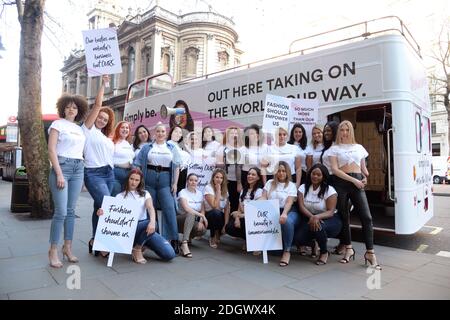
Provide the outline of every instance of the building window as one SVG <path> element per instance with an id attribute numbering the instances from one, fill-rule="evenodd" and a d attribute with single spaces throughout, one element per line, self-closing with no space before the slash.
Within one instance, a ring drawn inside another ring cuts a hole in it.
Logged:
<path id="1" fill-rule="evenodd" d="M 227 68 L 228 64 L 229 56 L 227 52 L 226 51 L 222 51 L 218 53 L 218 57 L 220 69 L 224 69 Z"/>
<path id="2" fill-rule="evenodd" d="M 432 134 L 436 134 L 436 124 L 437 123 L 433 122 L 431 124 L 431 130 Z"/>
<path id="3" fill-rule="evenodd" d="M 165 72 L 170 73 L 170 57 L 169 53 L 164 53 L 162 59 L 162 71 Z"/>
<path id="4" fill-rule="evenodd" d="M 197 74 L 197 65 L 199 57 L 199 49 L 192 47 L 189 48 L 185 50 L 186 71 L 186 76 L 196 76 Z"/>
<path id="5" fill-rule="evenodd" d="M 130 48 L 128 54 L 128 75 L 127 73 L 128 79 L 128 84 L 129 84 L 135 80 L 135 66 L 136 68 L 135 61 L 135 52 L 133 48 Z"/>
<path id="6" fill-rule="evenodd" d="M 433 143 L 432 146 L 432 156 L 440 156 L 441 154 L 441 152 L 440 143 Z"/>
<path id="7" fill-rule="evenodd" d="M 151 54 L 149 53 L 148 52 L 145 56 L 145 73 L 146 75 L 150 75 L 152 69 L 151 60 Z"/>

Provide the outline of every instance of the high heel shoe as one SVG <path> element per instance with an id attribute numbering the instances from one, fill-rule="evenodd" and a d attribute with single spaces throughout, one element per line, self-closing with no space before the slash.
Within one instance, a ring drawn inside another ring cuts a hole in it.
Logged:
<path id="1" fill-rule="evenodd" d="M 132 259 L 135 263 L 142 264 L 146 264 L 147 262 L 147 261 L 143 256 L 142 249 L 134 249 L 133 247 L 132 252 Z M 140 257 L 137 257 L 135 254 L 135 252 L 140 252 Z"/>
<path id="2" fill-rule="evenodd" d="M 76 263 L 80 261 L 79 260 L 76 256 L 72 255 L 69 256 L 68 251 L 67 251 L 65 246 L 63 245 L 62 247 L 63 259 L 66 258 L 67 258 L 68 261 L 72 263 Z"/>
<path id="3" fill-rule="evenodd" d="M 92 254 L 93 252 L 93 245 L 94 239 L 90 239 L 88 242 L 89 254 Z M 99 255 L 99 251 L 94 251 L 94 256 L 98 256 Z"/>
<path id="4" fill-rule="evenodd" d="M 181 249 L 182 256 L 188 258 L 192 258 L 192 253 L 190 251 L 186 240 L 185 240 L 181 242 L 180 251 Z"/>
<path id="5" fill-rule="evenodd" d="M 374 252 L 365 251 L 367 252 L 364 255 L 365 263 L 366 267 L 368 262 L 369 262 L 370 266 L 376 269 L 377 270 L 382 270 L 381 266 L 377 263 L 376 257 Z M 373 257 L 371 259 L 367 257 L 370 255 Z"/>
<path id="6" fill-rule="evenodd" d="M 350 248 L 346 248 L 344 258 L 343 257 L 340 261 L 340 263 L 346 264 L 349 263 L 352 258 L 353 258 L 353 262 L 355 259 L 355 254 L 356 254 L 355 250 L 351 247 Z M 347 257 L 347 254 L 351 249 L 353 253 Z"/>
<path id="7" fill-rule="evenodd" d="M 327 264 L 327 260 L 329 257 L 330 254 L 327 250 L 326 255 L 326 260 L 320 259 L 320 256 L 322 256 L 322 254 L 319 255 L 319 259 L 316 261 L 316 265 L 323 265 Z M 325 255 L 324 253 L 323 255 Z"/>
<path id="8" fill-rule="evenodd" d="M 61 261 L 60 262 L 58 257 L 55 258 L 58 258 L 54 261 L 52 261 L 52 256 L 51 251 L 50 249 L 48 253 L 49 259 L 49 265 L 54 268 L 61 268 L 63 267 L 63 263 Z"/>

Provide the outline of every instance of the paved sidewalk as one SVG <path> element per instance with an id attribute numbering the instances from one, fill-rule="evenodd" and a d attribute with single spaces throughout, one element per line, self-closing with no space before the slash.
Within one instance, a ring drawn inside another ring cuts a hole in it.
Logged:
<path id="1" fill-rule="evenodd" d="M 87 242 L 90 237 L 92 201 L 88 193 L 83 192 L 78 203 L 74 243 L 74 252 L 81 261 L 77 264 L 81 271 L 81 289 L 69 290 L 66 283 L 70 274 L 66 273 L 69 263 L 65 262 L 64 269 L 49 268 L 47 255 L 50 220 L 31 220 L 24 214 L 14 214 L 9 212 L 11 189 L 11 183 L 0 181 L 0 299 L 173 299 L 200 300 L 219 299 L 248 300 L 281 299 L 285 300 L 346 299 L 368 300 L 377 299 L 450 299 L 450 258 L 379 246 L 375 246 L 377 257 L 384 267 L 380 274 L 370 274 L 365 271 L 363 256 L 364 250 L 362 243 L 355 243 L 356 261 L 347 265 L 339 264 L 339 256 L 330 256 L 328 265 L 316 266 L 313 259 L 293 254 L 289 266 L 282 268 L 278 266 L 279 256 L 269 255 L 269 264 L 263 265 L 262 256 L 258 257 L 240 252 L 242 242 L 225 236 L 218 250 L 210 248 L 206 239 L 194 242 L 191 248 L 193 259 L 178 257 L 168 263 L 161 262 L 151 252 L 147 251 L 148 263 L 144 265 L 133 263 L 128 255 L 116 254 L 112 269 L 106 266 L 107 259 L 88 255 Z M 381 280 L 381 289 L 369 289 L 367 285 L 368 279 L 375 281 L 378 276 Z M 330 247 L 337 243 L 334 239 L 329 242 Z"/>

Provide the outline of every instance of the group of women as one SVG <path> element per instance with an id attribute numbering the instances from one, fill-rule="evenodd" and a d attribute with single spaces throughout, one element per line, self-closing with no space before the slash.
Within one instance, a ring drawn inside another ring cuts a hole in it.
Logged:
<path id="1" fill-rule="evenodd" d="M 99 216 L 103 214 L 101 203 L 105 195 L 138 201 L 142 209 L 137 228 L 132 257 L 136 263 L 146 263 L 143 252 L 148 247 L 164 260 L 170 260 L 178 253 L 187 258 L 193 257 L 189 247 L 191 240 L 202 236 L 210 229 L 209 246 L 217 249 L 222 234 L 245 239 L 245 205 L 252 200 L 277 199 L 279 205 L 283 244 L 283 251 L 279 265 L 284 267 L 290 264 L 291 246 L 298 245 L 301 256 L 306 254 L 305 247 L 312 247 L 312 254 L 318 254 L 317 265 L 326 264 L 328 257 L 327 238 L 338 237 L 340 242 L 333 252 L 342 255 L 341 263 L 349 263 L 357 255 L 351 244 L 351 231 L 349 225 L 349 200 L 360 217 L 366 247 L 365 262 L 379 269 L 373 247 L 373 234 L 372 219 L 364 190 L 369 173 L 364 162 L 368 154 L 362 145 L 356 143 L 352 124 L 348 121 L 327 123 L 324 127 L 316 125 L 311 132 L 312 140 L 308 145 L 305 129 L 301 124 L 295 124 L 290 132 L 279 127 L 271 145 L 264 143 L 264 137 L 258 125 L 252 125 L 242 130 L 238 127 L 230 127 L 225 130 L 222 143 L 215 139 L 215 131 L 210 127 L 204 127 L 201 133 L 194 131 L 186 132 L 187 125 L 192 121 L 187 110 L 186 114 L 172 124 L 168 135 L 164 124 L 156 124 L 153 138 L 145 125 L 137 126 L 130 145 L 131 128 L 127 122 L 120 121 L 113 130 L 114 114 L 110 108 L 102 106 L 104 85 L 102 84 L 93 107 L 88 114 L 86 100 L 78 96 L 62 96 L 56 105 L 61 119 L 54 122 L 49 130 L 49 151 L 52 168 L 49 179 L 56 211 L 51 225 L 49 258 L 51 267 L 63 267 L 57 252 L 60 235 L 64 228 L 63 256 L 71 262 L 78 262 L 71 249 L 74 225 L 74 210 L 83 182 L 94 200 L 94 210 L 92 216 L 92 236 L 88 244 L 90 253 L 107 257 L 108 252 L 93 252 L 92 247 Z M 188 175 L 189 164 L 205 162 L 216 167 L 204 191 L 199 188 L 199 177 L 192 173 Z M 162 213 L 157 224 L 155 211 L 159 207 Z M 188 108 L 180 99 L 175 106 Z M 179 232 L 183 239 L 179 243 Z"/>

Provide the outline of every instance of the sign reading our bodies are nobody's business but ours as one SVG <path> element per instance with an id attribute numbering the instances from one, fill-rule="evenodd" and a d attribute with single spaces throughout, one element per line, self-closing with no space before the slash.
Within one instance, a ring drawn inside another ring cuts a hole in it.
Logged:
<path id="1" fill-rule="evenodd" d="M 110 28 L 98 29 L 82 31 L 88 75 L 90 77 L 98 76 L 106 74 L 114 74 L 122 72 L 122 68 L 118 43 L 117 33 L 115 29 Z"/>
<path id="2" fill-rule="evenodd" d="M 278 200 L 257 200 L 248 202 L 245 206 L 245 216 L 246 238 L 247 251 L 257 251 L 282 250 L 282 241 L 281 226 L 279 222 L 280 214 Z"/>
<path id="3" fill-rule="evenodd" d="M 103 214 L 99 218 L 98 225 L 96 231 L 94 244 L 93 248 L 94 250 L 118 253 L 130 254 L 132 250 L 137 225 L 141 208 L 137 202 L 133 200 L 124 200 L 108 196 L 104 196 L 102 204 Z"/>

